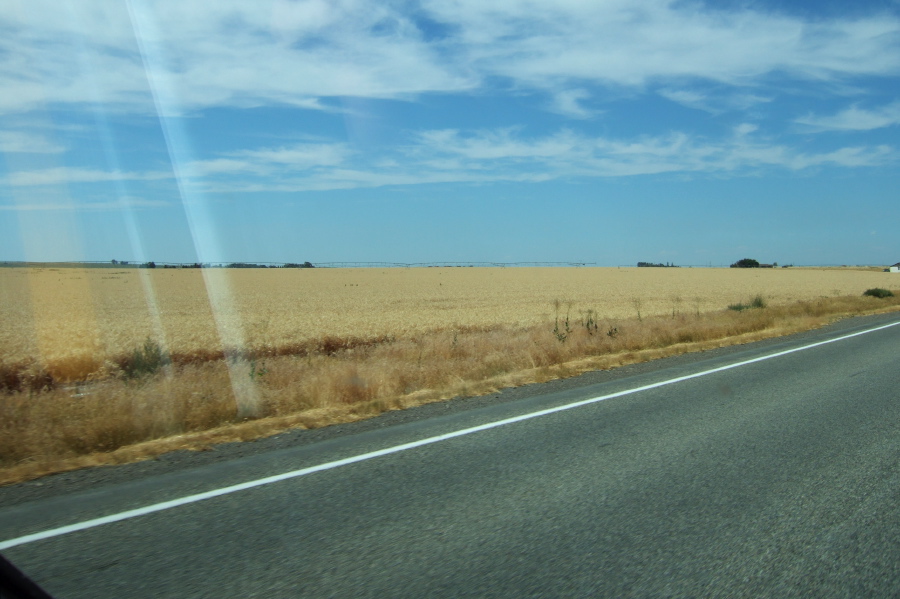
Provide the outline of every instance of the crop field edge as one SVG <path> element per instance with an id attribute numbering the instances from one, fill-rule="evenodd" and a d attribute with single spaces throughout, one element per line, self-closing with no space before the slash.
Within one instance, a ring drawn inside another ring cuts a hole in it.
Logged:
<path id="1" fill-rule="evenodd" d="M 40 457 L 23 461 L 13 466 L 0 469 L 0 485 L 9 485 L 57 473 L 98 466 L 123 464 L 152 459 L 169 452 L 182 450 L 203 451 L 223 443 L 250 441 L 275 435 L 293 429 L 309 429 L 371 418 L 382 413 L 462 397 L 486 395 L 501 389 L 571 377 L 593 370 L 605 370 L 682 354 L 747 343 L 816 329 L 844 318 L 900 311 L 900 305 L 894 304 L 886 306 L 840 311 L 803 318 L 795 315 L 772 326 L 736 335 L 627 350 L 613 354 L 584 356 L 554 364 L 539 366 L 468 381 L 442 389 L 423 389 L 404 395 L 364 400 L 346 404 L 319 407 L 291 414 L 247 420 L 198 431 L 187 432 L 123 446 L 111 451 L 90 453 L 71 457 Z M 802 301 L 790 306 L 782 306 L 777 309 L 783 311 L 808 303 Z"/>

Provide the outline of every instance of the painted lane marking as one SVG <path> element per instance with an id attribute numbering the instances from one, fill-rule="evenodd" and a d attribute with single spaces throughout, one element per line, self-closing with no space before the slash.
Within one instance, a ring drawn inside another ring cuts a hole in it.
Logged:
<path id="1" fill-rule="evenodd" d="M 638 393 L 787 355 L 900 325 L 900 321 L 819 342 L 663 381 L 525 414 L 455 431 L 322 464 L 188 496 L 77 523 L 19 537 L 0 542 L 1 550 L 133 518 L 241 491 L 344 466 L 391 454 L 400 452 L 479 432 L 588 405 L 606 400 Z"/>

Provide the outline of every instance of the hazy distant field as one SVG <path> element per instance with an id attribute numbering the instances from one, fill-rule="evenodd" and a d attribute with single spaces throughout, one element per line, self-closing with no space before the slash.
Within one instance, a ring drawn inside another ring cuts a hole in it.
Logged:
<path id="1" fill-rule="evenodd" d="M 275 347 L 329 335 L 342 337 L 397 336 L 443 328 L 492 325 L 525 326 L 554 319 L 554 301 L 559 300 L 562 315 L 570 304 L 574 321 L 588 308 L 604 319 L 663 314 L 715 311 L 760 293 L 773 305 L 834 295 L 857 295 L 869 287 L 893 285 L 900 277 L 886 273 L 844 269 L 496 268 L 342 269 L 238 269 L 170 270 L 42 268 L 4 268 L 0 270 L 0 361 L 9 363 L 32 358 L 47 364 L 80 356 L 104 359 L 129 352 L 149 337 L 161 341 L 171 352 L 188 352 L 226 347 Z"/>

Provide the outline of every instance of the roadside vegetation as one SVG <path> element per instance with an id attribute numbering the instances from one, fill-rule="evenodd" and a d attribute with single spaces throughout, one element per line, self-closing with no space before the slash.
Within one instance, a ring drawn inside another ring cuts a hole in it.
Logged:
<path id="1" fill-rule="evenodd" d="M 641 314 L 642 298 L 634 297 L 632 317 L 608 317 L 593 308 L 557 299 L 548 308 L 548 319 L 535 324 L 438 327 L 394 336 L 323 336 L 302 342 L 242 350 L 168 352 L 150 337 L 131 351 L 106 359 L 102 370 L 84 380 L 70 380 L 58 373 L 77 372 L 76 366 L 50 373 L 35 360 L 0 364 L 0 484 L 91 465 L 120 463 L 146 458 L 177 449 L 201 449 L 220 442 L 260 438 L 292 427 L 311 428 L 369 417 L 387 411 L 455 397 L 490 393 L 497 389 L 554 379 L 687 352 L 741 343 L 811 329 L 841 317 L 900 309 L 900 297 L 870 288 L 864 295 L 827 297 L 772 306 L 761 293 L 747 302 L 701 312 L 698 304 L 672 297 L 666 314 Z"/>
<path id="2" fill-rule="evenodd" d="M 728 309 L 736 311 L 741 311 L 749 309 L 759 309 L 767 307 L 767 303 L 765 299 L 762 295 L 756 295 L 753 299 L 746 303 L 742 303 L 732 304 L 728 306 Z"/>

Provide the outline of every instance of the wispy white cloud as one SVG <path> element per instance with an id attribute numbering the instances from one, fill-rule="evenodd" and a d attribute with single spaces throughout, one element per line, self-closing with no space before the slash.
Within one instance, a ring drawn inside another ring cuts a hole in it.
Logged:
<path id="1" fill-rule="evenodd" d="M 108 109 L 149 112 L 156 109 L 176 113 L 216 106 L 252 107 L 279 104 L 312 109 L 329 109 L 322 99 L 343 96 L 391 98 L 430 92 L 458 91 L 473 88 L 478 81 L 441 55 L 441 49 L 428 44 L 407 15 L 390 5 L 357 0 L 337 0 L 333 2 L 272 0 L 251 5 L 235 0 L 213 2 L 135 0 L 129 3 L 68 3 L 62 7 L 51 0 L 33 0 L 26 11 L 7 4 L 0 6 L 0 21 L 6 24 L 5 35 L 0 38 L 0 51 L 9 58 L 0 77 L 0 85 L 7 93 L 0 95 L 0 111 L 22 111 L 49 103 L 101 102 Z"/>
<path id="2" fill-rule="evenodd" d="M 277 148 L 241 151 L 233 154 L 246 160 L 261 163 L 269 163 L 285 165 L 295 168 L 302 169 L 320 166 L 328 166 L 340 164 L 348 157 L 351 151 L 347 145 L 342 143 L 302 143 Z"/>
<path id="3" fill-rule="evenodd" d="M 591 96 L 586 90 L 580 89 L 558 91 L 553 98 L 552 111 L 577 119 L 583 119 L 595 116 L 595 112 L 584 107 L 580 102 L 587 99 Z"/>
<path id="4" fill-rule="evenodd" d="M 42 211 L 55 212 L 63 211 L 94 212 L 117 211 L 125 208 L 138 209 L 164 208 L 171 206 L 171 202 L 163 200 L 154 200 L 132 197 L 127 197 L 116 200 L 100 201 L 82 201 L 78 202 L 70 201 L 66 202 L 60 201 L 30 202 L 11 204 L 0 204 L 0 211 L 14 212 L 18 211 L 25 212 L 38 212 Z"/>
<path id="5" fill-rule="evenodd" d="M 264 174 L 266 171 L 266 165 L 260 165 L 247 160 L 225 157 L 212 159 L 198 160 L 191 163 L 185 171 L 191 176 L 206 176 L 222 174 L 244 174 L 249 173 Z"/>
<path id="6" fill-rule="evenodd" d="M 773 101 L 770 96 L 752 93 L 741 89 L 733 90 L 729 88 L 725 91 L 720 90 L 713 92 L 694 87 L 688 89 L 682 88 L 665 87 L 658 90 L 659 95 L 684 106 L 713 114 L 719 114 L 731 110 L 738 110 L 743 111 L 755 106 Z"/>
<path id="7" fill-rule="evenodd" d="M 144 181 L 166 179 L 172 178 L 172 172 L 135 172 L 113 171 L 85 168 L 69 167 L 57 167 L 45 169 L 13 172 L 8 174 L 6 180 L 10 186 L 38 186 L 83 183 L 95 183 L 117 181 Z"/>
<path id="8" fill-rule="evenodd" d="M 438 130 L 421 132 L 416 136 L 420 145 L 416 150 L 426 150 L 459 155 L 472 160 L 516 160 L 524 158 L 549 158 L 570 154 L 578 140 L 572 132 L 566 131 L 537 140 L 526 140 L 516 136 L 514 127 L 496 130 L 482 131 L 474 135 L 462 136 L 458 130 Z"/>
<path id="9" fill-rule="evenodd" d="M 351 0 L 271 0 L 249 4 L 238 0 L 135 0 L 129 3 L 60 3 L 51 0 L 30 0 L 25 10 L 15 3 L 0 4 L 0 21 L 5 24 L 0 49 L 6 58 L 0 78 L 0 112 L 26 111 L 45 104 L 99 102 L 109 109 L 147 112 L 153 110 L 150 81 L 163 110 L 174 113 L 217 106 L 251 107 L 279 104 L 316 109 L 333 109 L 335 97 L 406 98 L 425 93 L 461 93 L 484 88 L 499 76 L 521 88 L 549 91 L 554 100 L 550 108 L 580 119 L 588 115 L 582 90 L 590 86 L 644 87 L 651 82 L 663 82 L 669 97 L 685 103 L 698 103 L 681 84 L 694 78 L 729 86 L 753 86 L 774 73 L 809 82 L 835 82 L 865 75 L 894 76 L 900 68 L 896 44 L 900 20 L 891 14 L 874 14 L 860 18 L 807 21 L 798 17 L 749 9 L 717 10 L 669 0 L 537 3 L 530 0 L 425 0 L 416 4 Z M 415 15 L 425 15 L 445 33 L 433 38 Z"/>
<path id="10" fill-rule="evenodd" d="M 332 167 L 342 164 L 352 152 L 345 143 L 302 143 L 279 147 L 240 151 L 227 153 L 220 157 L 192 162 L 185 171 L 194 176 L 198 176 L 252 173 L 259 175 L 280 171 L 294 171 L 299 172 L 321 167 Z"/>
<path id="11" fill-rule="evenodd" d="M 692 108 L 697 108 L 703 110 L 709 110 L 709 103 L 707 95 L 696 90 L 678 89 L 672 89 L 664 88 L 659 91 L 659 94 L 668 99 L 679 104 Z"/>
<path id="12" fill-rule="evenodd" d="M 433 130 L 418 132 L 412 142 L 390 157 L 344 154 L 340 160 L 303 169 L 282 158 L 291 152 L 261 149 L 250 153 L 254 158 L 253 163 L 241 162 L 242 167 L 225 175 L 213 170 L 191 182 L 209 191 L 250 192 L 270 191 L 281 192 L 363 188 L 441 183 L 481 183 L 501 181 L 545 181 L 557 179 L 619 177 L 668 173 L 725 176 L 743 176 L 773 169 L 799 171 L 826 166 L 845 168 L 874 167 L 897 162 L 895 149 L 887 146 L 852 146 L 820 151 L 804 151 L 756 137 L 756 125 L 745 123 L 736 126 L 731 136 L 718 140 L 711 140 L 679 132 L 628 139 L 618 139 L 587 135 L 565 130 L 541 137 L 527 137 L 517 128 L 475 131 Z"/>
<path id="13" fill-rule="evenodd" d="M 28 133 L 20 131 L 0 131 L 0 153 L 24 153 L 55 154 L 64 152 L 66 148 L 62 145 L 50 140 L 42 135 L 34 133 Z"/>
<path id="14" fill-rule="evenodd" d="M 419 131 L 410 137 L 411 143 L 375 155 L 355 152 L 344 143 L 312 142 L 232 152 L 189 163 L 178 171 L 186 175 L 185 183 L 205 192 L 307 191 L 437 183 L 470 183 L 504 181 L 541 181 L 570 178 L 618 177 L 670 173 L 697 173 L 737 176 L 773 169 L 796 171 L 820 167 L 865 168 L 897 162 L 897 154 L 892 147 L 858 145 L 808 152 L 758 136 L 755 124 L 743 123 L 734 127 L 731 135 L 715 141 L 681 131 L 629 139 L 587 135 L 566 128 L 545 136 L 526 136 L 521 128 L 463 131 L 452 129 Z M 9 173 L 7 183 L 15 187 L 130 181 L 134 184 L 172 178 L 171 171 L 132 172 L 66 167 L 45 169 Z M 55 202 L 28 204 L 30 210 L 53 209 Z M 122 203 L 85 203 L 98 209 Z M 134 206 L 154 207 L 159 204 L 138 204 Z"/>
<path id="15" fill-rule="evenodd" d="M 795 120 L 796 123 L 820 131 L 836 130 L 845 131 L 864 131 L 882 128 L 900 124 L 900 101 L 874 109 L 868 110 L 853 106 L 830 116 L 818 116 L 811 114 Z"/>
<path id="16" fill-rule="evenodd" d="M 896 161 L 896 151 L 888 145 L 880 145 L 872 147 L 867 146 L 857 147 L 846 147 L 829 152 L 814 154 L 800 154 L 791 159 L 791 168 L 798 170 L 814 167 L 830 165 L 844 167 L 862 167 L 879 166 Z"/>
<path id="17" fill-rule="evenodd" d="M 900 27 L 897 19 L 884 14 L 853 20 L 825 20 L 814 22 L 766 11 L 701 9 L 697 4 L 654 0 L 637 3 L 620 0 L 598 3 L 574 2 L 536 3 L 525 0 L 486 3 L 480 0 L 431 0 L 426 4 L 441 19 L 458 25 L 460 52 L 483 72 L 509 77 L 541 87 L 573 80 L 604 82 L 618 85 L 639 86 L 655 80 L 697 78 L 729 84 L 747 84 L 776 71 L 807 79 L 826 79 L 865 74 L 894 74 L 900 62 L 893 42 Z"/>

